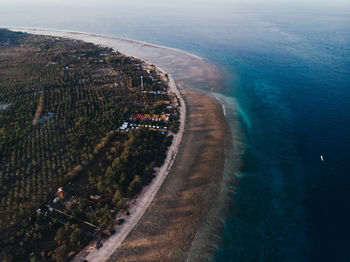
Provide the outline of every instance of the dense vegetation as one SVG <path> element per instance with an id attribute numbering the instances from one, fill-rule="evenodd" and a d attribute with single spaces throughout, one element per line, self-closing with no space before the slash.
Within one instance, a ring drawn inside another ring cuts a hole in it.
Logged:
<path id="1" fill-rule="evenodd" d="M 90 240 L 110 233 L 117 213 L 127 209 L 129 200 L 141 190 L 142 186 L 148 184 L 154 176 L 154 167 L 162 165 L 167 148 L 173 139 L 168 130 L 176 132 L 178 124 L 177 98 L 167 90 L 166 79 L 156 74 L 154 66 L 147 69 L 142 62 L 109 49 L 78 41 L 49 37 L 37 36 L 0 30 L 0 226 L 0 261 L 64 261 Z M 132 114 L 160 114 L 169 116 L 168 120 L 155 123 L 152 119 L 141 119 L 129 120 Z M 64 194 L 55 195 L 59 186 L 63 186 Z M 128 128 L 120 130 L 120 126 L 127 120 Z"/>

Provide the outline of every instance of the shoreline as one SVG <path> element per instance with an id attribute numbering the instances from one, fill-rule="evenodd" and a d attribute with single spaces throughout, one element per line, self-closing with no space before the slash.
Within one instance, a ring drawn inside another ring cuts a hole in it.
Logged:
<path id="1" fill-rule="evenodd" d="M 159 242 L 168 241 L 163 253 L 158 255 L 157 259 L 166 259 L 170 261 L 187 258 L 197 235 L 210 212 L 210 207 L 220 198 L 223 179 L 223 172 L 226 156 L 225 152 L 226 148 L 225 142 L 228 136 L 225 116 L 226 114 L 224 105 L 209 92 L 200 91 L 196 87 L 215 87 L 217 73 L 207 61 L 195 55 L 190 54 L 184 51 L 116 37 L 78 32 L 65 32 L 57 30 L 26 29 L 17 27 L 8 29 L 36 34 L 56 36 L 80 40 L 112 48 L 124 54 L 138 58 L 149 64 L 155 64 L 158 69 L 164 73 L 169 71 L 169 85 L 181 101 L 181 123 L 179 131 L 168 151 L 166 160 L 149 186 L 145 187 L 137 198 L 136 203 L 130 210 L 131 214 L 117 232 L 106 240 L 100 249 L 96 249 L 91 244 L 75 257 L 72 261 L 81 261 L 85 259 L 89 261 L 105 261 L 110 257 L 109 261 L 114 261 L 115 254 L 122 254 L 126 255 L 122 261 L 133 261 L 135 252 L 129 253 L 124 247 L 135 246 L 135 236 L 137 242 L 142 243 L 145 236 L 138 236 L 144 226 L 144 220 L 149 227 L 148 217 L 158 216 L 158 212 L 165 212 L 169 206 L 171 211 L 173 201 L 178 198 L 179 204 L 186 203 L 186 213 L 190 214 L 191 221 L 186 215 L 178 218 L 179 221 L 194 222 L 188 233 L 180 227 L 181 233 L 177 236 L 172 237 L 173 232 L 167 231 L 168 225 L 155 225 L 163 236 L 155 241 Z M 136 260 L 143 261 L 155 256 L 146 252 L 137 252 L 139 256 Z M 170 202 L 160 210 L 157 209 L 164 203 L 157 203 L 164 196 Z M 201 203 L 196 206 L 187 206 L 188 201 L 196 201 Z M 181 193 L 184 188 L 191 198 Z M 187 182 L 195 181 L 194 185 L 186 186 Z M 169 189 L 171 194 L 175 193 L 172 198 L 168 199 Z M 207 160 L 208 164 L 203 162 L 197 155 Z M 175 205 L 174 212 L 183 207 Z M 177 177 L 177 172 L 181 172 L 182 180 Z M 206 183 L 197 185 L 198 181 L 204 181 Z M 186 106 L 190 106 L 190 112 L 186 111 Z M 176 85 L 172 72 L 177 80 L 178 85 Z M 178 221 L 171 226 L 179 226 Z M 144 56 L 144 52 L 148 52 L 144 58 L 139 56 Z M 185 68 L 178 69 L 179 64 Z M 162 57 L 169 54 L 166 60 Z M 196 83 L 195 88 L 191 81 Z M 176 188 L 177 192 L 171 192 Z M 174 60 L 168 59 L 173 56 Z M 152 52 L 157 53 L 156 57 Z M 87 255 L 86 250 L 90 251 Z"/>
<path id="2" fill-rule="evenodd" d="M 5 28 L 11 30 L 17 30 L 22 31 L 23 29 L 23 32 L 27 30 L 33 31 L 32 33 L 33 35 L 35 31 L 43 31 L 59 33 L 69 33 L 74 34 L 87 35 L 106 38 L 111 38 L 118 39 L 122 41 L 135 42 L 133 43 L 141 44 L 158 48 L 165 48 L 191 56 L 197 59 L 204 60 L 204 58 L 192 53 L 176 48 L 154 44 L 149 43 L 144 41 L 138 40 L 133 39 L 125 37 L 120 37 L 111 35 L 103 34 L 91 33 L 80 31 L 71 30 L 65 29 L 57 29 L 30 27 L 18 27 L 0 26 L 0 28 Z M 124 55 L 133 56 L 132 54 L 125 54 L 124 52 Z"/>

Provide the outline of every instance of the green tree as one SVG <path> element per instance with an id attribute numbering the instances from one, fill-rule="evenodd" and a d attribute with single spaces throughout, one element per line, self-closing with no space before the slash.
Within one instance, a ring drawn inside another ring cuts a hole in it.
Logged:
<path id="1" fill-rule="evenodd" d="M 134 195 L 134 194 L 138 193 L 142 186 L 142 184 L 141 177 L 138 175 L 137 174 L 129 185 L 128 187 L 128 191 L 130 195 Z"/>

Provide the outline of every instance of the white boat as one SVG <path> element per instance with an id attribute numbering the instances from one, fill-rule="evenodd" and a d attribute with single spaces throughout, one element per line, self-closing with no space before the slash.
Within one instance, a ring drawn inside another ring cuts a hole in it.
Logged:
<path id="1" fill-rule="evenodd" d="M 322 154 L 320 157 L 321 161 L 324 161 L 324 158 Z"/>

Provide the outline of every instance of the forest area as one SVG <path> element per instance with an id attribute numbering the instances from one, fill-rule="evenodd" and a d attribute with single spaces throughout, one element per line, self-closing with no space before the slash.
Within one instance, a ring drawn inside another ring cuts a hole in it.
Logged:
<path id="1" fill-rule="evenodd" d="M 111 49 L 75 40 L 26 34 L 0 29 L 0 219 L 0 261 L 66 261 L 93 239 L 105 237 L 113 233 L 113 224 L 124 223 L 122 219 L 116 220 L 116 215 L 121 212 L 127 214 L 128 204 L 154 176 L 154 168 L 163 165 L 167 149 L 172 144 L 172 133 L 177 132 L 179 123 L 178 99 L 169 89 L 167 81 L 156 73 L 155 66 L 148 66 L 138 59 L 126 56 Z"/>

